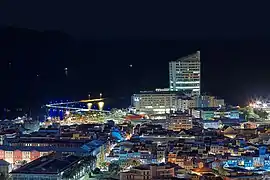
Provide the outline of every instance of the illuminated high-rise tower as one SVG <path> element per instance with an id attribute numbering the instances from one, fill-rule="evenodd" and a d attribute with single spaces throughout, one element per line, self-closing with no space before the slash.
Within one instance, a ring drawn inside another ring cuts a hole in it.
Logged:
<path id="1" fill-rule="evenodd" d="M 200 50 L 195 53 L 178 59 L 174 61 L 169 62 L 169 79 L 170 84 L 169 86 L 171 91 L 183 91 L 187 93 L 187 94 L 196 95 L 200 95 L 200 81 L 201 81 L 200 77 L 201 73 L 200 68 Z"/>

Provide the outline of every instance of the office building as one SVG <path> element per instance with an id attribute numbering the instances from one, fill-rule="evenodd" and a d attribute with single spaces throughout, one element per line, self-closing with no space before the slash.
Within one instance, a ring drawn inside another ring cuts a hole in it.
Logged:
<path id="1" fill-rule="evenodd" d="M 169 62 L 169 80 L 170 84 L 169 86 L 171 91 L 183 91 L 188 94 L 193 95 L 200 95 L 200 76 L 201 72 L 200 67 L 200 50 L 195 53 L 181 58 L 174 61 Z"/>
<path id="2" fill-rule="evenodd" d="M 134 94 L 132 97 L 131 102 L 132 106 L 139 112 L 143 112 L 151 114 L 161 114 L 173 112 L 177 110 L 178 109 L 177 104 L 178 104 L 177 99 L 182 95 L 184 95 L 179 92 L 175 91 L 168 91 L 170 90 L 164 91 L 157 90 L 155 91 L 142 91 L 138 94 Z"/>

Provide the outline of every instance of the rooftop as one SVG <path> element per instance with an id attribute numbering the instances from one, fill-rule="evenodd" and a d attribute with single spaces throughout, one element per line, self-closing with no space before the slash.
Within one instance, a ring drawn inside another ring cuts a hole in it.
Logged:
<path id="1" fill-rule="evenodd" d="M 144 170 L 150 170 L 150 167 L 153 166 L 162 167 L 162 169 L 170 169 L 176 167 L 175 165 L 171 164 L 144 164 L 146 165 L 141 165 L 133 168 L 133 169 Z"/>
<path id="2" fill-rule="evenodd" d="M 75 144 L 82 145 L 88 141 L 85 140 L 81 140 L 75 139 L 77 140 L 67 139 L 69 140 L 64 139 L 60 139 L 50 138 L 52 139 L 46 138 L 33 137 L 29 136 L 30 137 L 25 136 L 19 139 L 11 139 L 7 142 L 14 143 L 53 143 L 64 144 L 62 143 L 67 144 Z"/>
<path id="3" fill-rule="evenodd" d="M 180 58 L 175 61 L 200 61 L 200 51 L 196 51 L 198 52 L 185 56 Z"/>
<path id="4" fill-rule="evenodd" d="M 223 107 L 225 108 L 213 107 L 197 107 L 193 109 L 197 110 L 210 111 L 216 111 L 220 112 L 229 111 L 238 111 L 238 109 L 237 108 Z"/>
<path id="5" fill-rule="evenodd" d="M 140 94 L 158 94 L 156 95 L 165 94 L 171 94 L 184 95 L 184 93 L 180 91 L 140 91 L 139 95 Z"/>
<path id="6" fill-rule="evenodd" d="M 65 170 L 69 167 L 73 165 L 74 163 L 78 162 L 81 158 L 77 156 L 72 155 L 64 156 L 59 157 L 54 154 L 46 156 L 44 156 L 25 165 L 11 172 L 13 174 L 57 174 L 64 171 Z"/>
<path id="7" fill-rule="evenodd" d="M 62 147 L 44 146 L 45 147 L 39 146 L 19 146 L 21 147 L 15 146 L 0 146 L 0 152 L 1 150 L 6 151 L 17 151 L 15 150 L 22 151 L 30 151 L 47 152 L 68 152 L 83 153 L 87 153 L 90 152 L 82 148 L 72 147 Z"/>

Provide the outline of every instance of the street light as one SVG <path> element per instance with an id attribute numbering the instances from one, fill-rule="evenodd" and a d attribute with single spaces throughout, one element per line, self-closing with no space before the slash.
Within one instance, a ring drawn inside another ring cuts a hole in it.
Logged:
<path id="1" fill-rule="evenodd" d="M 92 108 L 92 103 L 88 103 L 87 105 L 89 110 L 90 109 Z"/>
<path id="2" fill-rule="evenodd" d="M 98 105 L 100 111 L 102 111 L 104 106 L 104 102 L 99 102 Z"/>

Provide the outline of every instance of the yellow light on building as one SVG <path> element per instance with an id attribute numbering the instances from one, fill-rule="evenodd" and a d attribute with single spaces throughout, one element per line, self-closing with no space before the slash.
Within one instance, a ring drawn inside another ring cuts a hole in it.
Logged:
<path id="1" fill-rule="evenodd" d="M 73 139 L 79 139 L 80 138 L 80 134 L 73 134 L 72 140 Z"/>
<path id="2" fill-rule="evenodd" d="M 98 104 L 99 110 L 103 110 L 104 104 L 104 102 L 99 102 Z"/>

